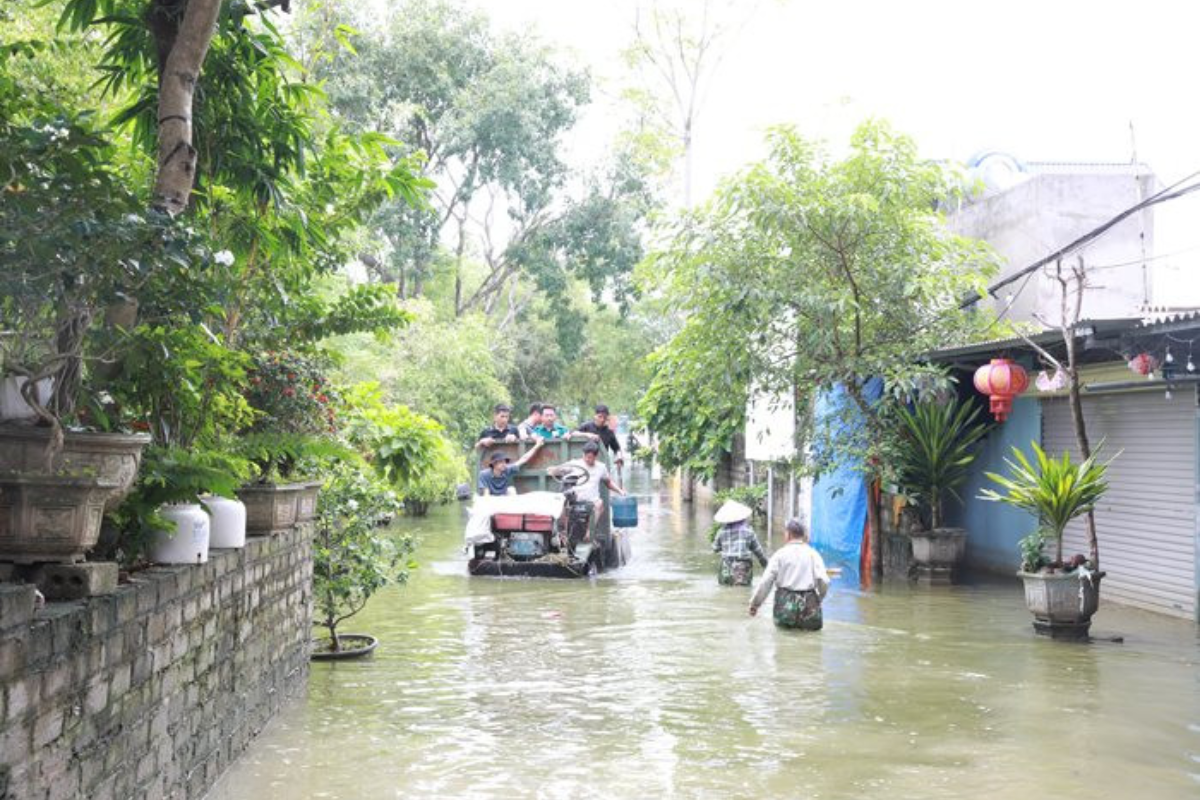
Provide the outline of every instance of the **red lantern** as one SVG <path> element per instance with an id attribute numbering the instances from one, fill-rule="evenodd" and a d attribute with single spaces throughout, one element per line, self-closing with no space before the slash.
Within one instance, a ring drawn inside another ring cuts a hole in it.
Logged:
<path id="1" fill-rule="evenodd" d="M 989 364 L 982 366 L 974 373 L 974 387 L 980 392 L 990 396 L 990 409 L 998 422 L 1003 422 L 1011 411 L 1013 399 L 1028 388 L 1028 375 L 1022 367 L 1007 358 L 991 359 Z"/>

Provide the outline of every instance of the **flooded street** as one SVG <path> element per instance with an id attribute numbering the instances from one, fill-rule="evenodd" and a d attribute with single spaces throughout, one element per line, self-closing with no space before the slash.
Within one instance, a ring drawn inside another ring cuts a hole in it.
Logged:
<path id="1" fill-rule="evenodd" d="M 419 569 L 408 585 L 383 591 L 345 630 L 377 634 L 382 644 L 369 661 L 313 665 L 306 695 L 278 717 L 210 794 L 215 800 L 325 798 L 963 798 L 1194 798 L 1200 795 L 1200 645 L 1195 624 L 1105 605 L 1095 620 L 1094 635 L 1124 635 L 1125 643 L 1059 644 L 1034 635 L 1016 581 L 989 581 L 933 592 L 896 584 L 867 595 L 835 580 L 819 634 L 776 631 L 768 614 L 747 618 L 748 590 L 717 586 L 704 518 L 643 485 L 633 564 L 590 581 L 468 578 L 461 548 L 462 506 L 436 508 L 427 519 L 398 523 L 420 536 Z"/>

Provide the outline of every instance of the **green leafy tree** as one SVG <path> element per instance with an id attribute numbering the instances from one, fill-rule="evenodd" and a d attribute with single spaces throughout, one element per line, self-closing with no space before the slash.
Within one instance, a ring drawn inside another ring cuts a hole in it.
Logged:
<path id="1" fill-rule="evenodd" d="M 815 390 L 845 387 L 848 411 L 861 419 L 862 435 L 845 436 L 845 419 L 828 419 L 815 431 L 824 467 L 836 462 L 854 463 L 872 484 L 888 469 L 895 444 L 894 402 L 941 386 L 941 373 L 918 360 L 923 353 L 967 339 L 979 320 L 959 310 L 960 297 L 981 288 L 994 263 L 985 245 L 953 235 L 944 226 L 938 209 L 963 185 L 941 165 L 919 159 L 914 142 L 878 122 L 868 122 L 855 131 L 847 157 L 834 161 L 788 128 L 771 132 L 769 157 L 724 183 L 707 207 L 683 217 L 668 245 L 650 258 L 646 266 L 674 309 L 688 319 L 683 332 L 659 354 L 643 415 L 664 438 L 688 431 L 686 411 L 718 421 L 721 410 L 743 407 L 752 381 L 758 391 L 808 394 Z M 865 386 L 873 377 L 884 380 L 884 397 L 872 402 Z M 872 529 L 878 531 L 879 511 L 873 492 L 867 509 Z M 875 536 L 873 565 L 881 570 L 881 537 Z M 682 412 L 664 418 L 659 408 L 676 404 Z M 680 397 L 670 385 L 691 389 L 691 398 Z"/>
<path id="2" fill-rule="evenodd" d="M 341 623 L 359 613 L 378 590 L 392 583 L 405 581 L 415 564 L 406 558 L 413 550 L 412 538 L 389 535 L 381 527 L 400 510 L 399 498 L 377 477 L 348 463 L 335 463 L 329 467 L 328 476 L 322 489 L 313 543 L 313 583 L 316 623 L 329 632 L 329 649 L 336 652 L 341 650 L 338 628 Z"/>
<path id="3" fill-rule="evenodd" d="M 472 314 L 456 319 L 440 316 L 427 299 L 407 300 L 405 306 L 415 321 L 404 330 L 383 338 L 360 335 L 343 337 L 331 343 L 342 363 L 340 369 L 342 378 L 352 383 L 358 375 L 378 382 L 384 402 L 405 405 L 436 420 L 454 442 L 467 448 L 475 442 L 478 432 L 489 425 L 494 405 L 508 400 L 509 394 L 504 384 L 502 368 L 514 354 L 510 341 L 493 344 L 495 333 L 480 314 Z"/>

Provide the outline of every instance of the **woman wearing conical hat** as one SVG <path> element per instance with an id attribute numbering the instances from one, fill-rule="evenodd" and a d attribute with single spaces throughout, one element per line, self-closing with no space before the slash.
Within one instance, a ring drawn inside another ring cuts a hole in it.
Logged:
<path id="1" fill-rule="evenodd" d="M 749 586 L 753 576 L 753 557 L 757 558 L 762 566 L 766 566 L 768 559 L 750 523 L 750 519 L 753 513 L 751 508 L 739 502 L 731 500 L 724 503 L 714 516 L 714 521 L 722 525 L 713 541 L 713 550 L 721 554 L 717 580 L 723 585 Z"/>

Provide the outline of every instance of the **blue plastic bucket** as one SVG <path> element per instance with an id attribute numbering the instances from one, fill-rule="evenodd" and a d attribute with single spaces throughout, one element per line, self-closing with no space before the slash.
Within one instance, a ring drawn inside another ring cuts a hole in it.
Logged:
<path id="1" fill-rule="evenodd" d="M 636 497 L 616 497 L 611 499 L 612 517 L 612 525 L 617 528 L 632 528 L 638 526 L 638 515 Z"/>

